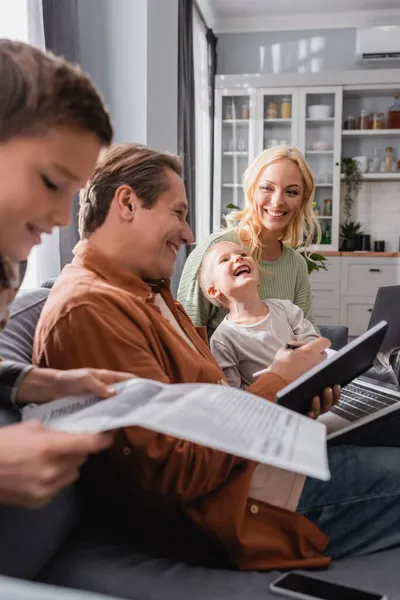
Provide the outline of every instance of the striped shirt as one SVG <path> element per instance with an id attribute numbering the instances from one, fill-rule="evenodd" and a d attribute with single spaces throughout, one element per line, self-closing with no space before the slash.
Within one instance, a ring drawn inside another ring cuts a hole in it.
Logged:
<path id="1" fill-rule="evenodd" d="M 315 325 L 312 316 L 312 300 L 306 261 L 303 256 L 291 248 L 284 245 L 282 255 L 275 261 L 261 261 L 259 293 L 262 299 L 278 299 L 289 300 L 301 308 L 305 317 Z M 193 322 L 197 326 L 206 326 L 210 336 L 226 315 L 227 311 L 212 304 L 201 290 L 198 280 L 198 276 L 204 255 L 214 245 L 219 242 L 226 241 L 241 245 L 237 230 L 231 229 L 212 234 L 203 242 L 198 243 L 186 261 L 178 289 L 178 298 Z"/>

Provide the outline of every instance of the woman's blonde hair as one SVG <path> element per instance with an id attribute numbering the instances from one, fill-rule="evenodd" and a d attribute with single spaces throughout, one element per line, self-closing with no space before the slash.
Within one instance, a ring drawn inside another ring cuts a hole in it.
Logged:
<path id="1" fill-rule="evenodd" d="M 251 255 L 257 263 L 261 262 L 263 252 L 262 237 L 263 223 L 254 210 L 253 201 L 254 189 L 262 170 L 270 164 L 282 159 L 288 159 L 295 163 L 301 173 L 304 184 L 304 192 L 300 210 L 289 224 L 283 231 L 279 241 L 290 246 L 307 248 L 312 244 L 319 244 L 321 237 L 321 228 L 319 222 L 314 213 L 313 206 L 315 190 L 314 178 L 308 165 L 302 153 L 295 147 L 283 145 L 267 149 L 260 153 L 246 170 L 243 177 L 243 184 L 246 206 L 243 210 L 234 211 L 225 217 L 229 227 L 237 227 L 241 240 L 245 241 Z"/>

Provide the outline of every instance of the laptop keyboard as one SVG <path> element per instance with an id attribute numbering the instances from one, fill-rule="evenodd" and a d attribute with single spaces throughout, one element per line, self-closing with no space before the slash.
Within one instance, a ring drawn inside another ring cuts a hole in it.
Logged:
<path id="1" fill-rule="evenodd" d="M 351 383 L 341 389 L 341 398 L 337 405 L 332 408 L 331 412 L 351 422 L 356 421 L 386 407 L 399 402 L 400 398 L 389 393 L 368 389 L 355 383 Z"/>

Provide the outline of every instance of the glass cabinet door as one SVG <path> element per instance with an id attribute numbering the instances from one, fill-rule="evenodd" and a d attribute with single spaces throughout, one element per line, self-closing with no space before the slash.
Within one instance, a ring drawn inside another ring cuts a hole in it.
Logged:
<path id="1" fill-rule="evenodd" d="M 338 88 L 313 88 L 312 91 L 301 91 L 301 118 L 300 147 L 304 154 L 313 174 L 316 186 L 315 193 L 315 213 L 318 217 L 322 230 L 321 249 L 338 250 L 338 231 L 340 207 L 340 166 L 341 144 L 341 96 Z"/>
<path id="2" fill-rule="evenodd" d="M 243 207 L 242 179 L 244 172 L 252 158 L 254 145 L 252 138 L 254 115 L 254 102 L 249 93 L 243 93 L 243 90 L 236 90 L 231 93 L 223 93 L 216 105 L 216 112 L 217 116 L 216 129 L 217 127 L 215 151 L 216 164 L 215 183 L 219 188 L 214 191 L 214 230 L 219 229 L 220 225 L 225 225 L 223 217 L 234 207 Z M 218 108 L 221 112 L 218 120 Z M 220 201 L 216 201 L 219 197 Z"/>
<path id="3" fill-rule="evenodd" d="M 261 99 L 259 102 L 262 111 L 261 120 L 263 124 L 262 133 L 262 139 L 260 151 L 267 148 L 278 145 L 297 145 L 297 92 L 292 89 L 271 89 L 269 90 L 261 90 Z"/>

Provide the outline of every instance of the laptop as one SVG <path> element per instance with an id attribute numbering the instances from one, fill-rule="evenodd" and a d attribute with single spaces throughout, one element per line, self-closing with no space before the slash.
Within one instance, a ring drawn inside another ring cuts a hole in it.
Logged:
<path id="1" fill-rule="evenodd" d="M 400 386 L 390 363 L 390 358 L 395 352 L 400 350 L 400 285 L 379 288 L 368 326 L 369 330 L 382 320 L 387 322 L 388 328 L 373 367 L 363 375 L 342 388 L 340 402 L 328 412 L 317 419 L 327 425 L 328 439 L 332 439 L 349 431 L 386 415 L 400 408 Z"/>

